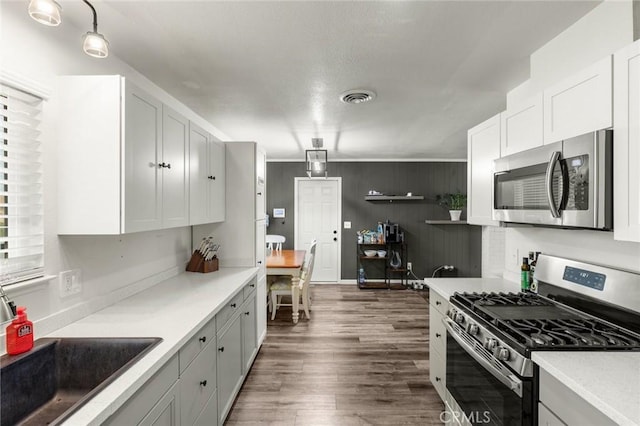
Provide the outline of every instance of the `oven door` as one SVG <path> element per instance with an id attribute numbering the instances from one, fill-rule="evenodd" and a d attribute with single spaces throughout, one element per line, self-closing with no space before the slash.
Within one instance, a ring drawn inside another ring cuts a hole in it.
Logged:
<path id="1" fill-rule="evenodd" d="M 448 318 L 444 318 L 447 334 L 446 385 L 448 391 L 462 411 L 462 413 L 452 413 L 462 424 L 483 425 L 534 425 L 534 410 L 533 379 L 520 377 L 514 373 L 457 324 Z"/>

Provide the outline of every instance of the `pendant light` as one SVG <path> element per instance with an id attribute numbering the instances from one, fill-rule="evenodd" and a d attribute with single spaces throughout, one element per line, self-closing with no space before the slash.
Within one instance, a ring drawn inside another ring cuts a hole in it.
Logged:
<path id="1" fill-rule="evenodd" d="M 58 26 L 61 22 L 61 17 L 60 12 L 62 8 L 58 3 L 52 0 L 31 0 L 28 7 L 28 12 L 31 17 L 38 22 L 44 25 L 51 26 Z"/>
<path id="2" fill-rule="evenodd" d="M 323 142 L 323 138 L 312 138 L 312 144 L 315 149 L 305 151 L 305 158 L 307 175 L 310 177 L 320 177 L 322 176 L 327 177 L 327 150 L 322 150 Z"/>
<path id="3" fill-rule="evenodd" d="M 109 44 L 105 37 L 97 31 L 98 24 L 97 23 L 97 14 L 95 8 L 86 0 L 82 0 L 91 8 L 93 15 L 93 31 L 87 32 L 84 37 L 83 48 L 84 51 L 87 55 L 98 58 L 106 58 L 108 55 L 108 50 Z"/>
<path id="4" fill-rule="evenodd" d="M 29 4 L 28 11 L 29 15 L 35 20 L 40 23 L 49 26 L 58 26 L 61 22 L 61 7 L 55 0 L 31 0 Z M 107 58 L 109 51 L 109 44 L 104 35 L 98 33 L 97 14 L 95 9 L 89 1 L 84 0 L 82 1 L 91 8 L 93 16 L 93 30 L 86 33 L 83 39 L 83 49 L 86 54 L 98 58 Z"/>

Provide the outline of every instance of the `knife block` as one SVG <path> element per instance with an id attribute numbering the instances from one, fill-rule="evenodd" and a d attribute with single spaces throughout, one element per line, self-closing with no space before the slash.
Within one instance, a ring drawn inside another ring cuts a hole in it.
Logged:
<path id="1" fill-rule="evenodd" d="M 186 271 L 193 272 L 207 273 L 217 271 L 219 268 L 219 262 L 217 257 L 215 257 L 207 261 L 206 261 L 202 255 L 199 251 L 195 251 L 192 256 L 186 267 Z"/>

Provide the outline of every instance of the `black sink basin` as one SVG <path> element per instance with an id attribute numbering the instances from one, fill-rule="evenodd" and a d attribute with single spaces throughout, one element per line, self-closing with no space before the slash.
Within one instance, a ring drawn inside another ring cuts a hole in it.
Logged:
<path id="1" fill-rule="evenodd" d="M 7 426 L 16 424 L 27 425 L 52 425 L 59 424 L 142 357 L 163 339 L 160 338 L 43 338 L 35 341 L 33 350 L 16 356 L 2 355 L 0 362 L 0 405 L 0 425 Z"/>

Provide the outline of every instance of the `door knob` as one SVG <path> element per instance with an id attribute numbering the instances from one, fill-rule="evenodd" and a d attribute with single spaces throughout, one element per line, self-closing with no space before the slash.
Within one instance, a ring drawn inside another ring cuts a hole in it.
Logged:
<path id="1" fill-rule="evenodd" d="M 334 229 L 333 234 L 337 234 L 337 230 L 335 230 Z"/>
<path id="2" fill-rule="evenodd" d="M 335 237 L 332 239 L 335 241 L 337 241 L 337 238 Z"/>

